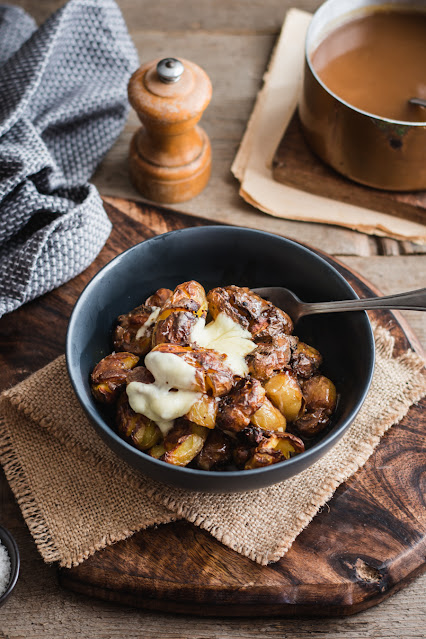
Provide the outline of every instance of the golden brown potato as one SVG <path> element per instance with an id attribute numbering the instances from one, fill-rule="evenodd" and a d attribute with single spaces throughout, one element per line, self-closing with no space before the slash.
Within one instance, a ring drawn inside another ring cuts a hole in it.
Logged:
<path id="1" fill-rule="evenodd" d="M 198 468 L 204 470 L 208 470 L 217 469 L 226 465 L 229 464 L 232 458 L 232 443 L 230 438 L 224 433 L 218 429 L 214 429 L 209 433 L 206 441 L 202 449 L 196 458 L 195 463 Z"/>
<path id="2" fill-rule="evenodd" d="M 141 305 L 124 315 L 119 316 L 117 325 L 114 332 L 113 339 L 114 349 L 117 351 L 124 351 L 131 352 L 137 355 L 144 356 L 150 349 L 154 322 L 152 322 L 154 308 L 150 306 Z"/>
<path id="3" fill-rule="evenodd" d="M 160 430 L 156 424 L 145 416 L 133 411 L 128 402 L 127 396 L 124 392 L 118 400 L 116 416 L 116 422 L 118 433 L 130 443 L 140 450 L 147 450 L 156 444 L 163 438 Z"/>
<path id="4" fill-rule="evenodd" d="M 204 288 L 197 281 L 189 281 L 177 286 L 172 295 L 164 304 L 155 324 L 152 336 L 152 346 L 165 343 L 171 343 L 183 345 L 190 345 L 192 330 L 197 320 L 201 317 L 206 317 L 208 308 Z"/>
<path id="5" fill-rule="evenodd" d="M 233 385 L 234 379 L 234 375 L 232 370 L 225 365 L 226 355 L 220 353 L 214 350 L 197 347 L 182 346 L 177 344 L 161 344 L 152 349 L 151 353 L 158 352 L 173 354 L 181 358 L 195 370 L 195 377 L 193 390 L 216 397 L 221 396 L 229 392 Z"/>
<path id="6" fill-rule="evenodd" d="M 158 307 L 162 307 L 169 299 L 172 296 L 173 292 L 172 290 L 165 288 L 159 288 L 154 294 L 147 298 L 145 302 L 145 306 Z"/>
<path id="7" fill-rule="evenodd" d="M 155 381 L 153 376 L 147 368 L 143 366 L 137 366 L 128 373 L 126 380 L 126 386 L 132 382 L 138 382 L 142 383 L 147 384 L 153 383 Z"/>
<path id="8" fill-rule="evenodd" d="M 209 431 L 198 425 L 181 419 L 176 421 L 174 426 L 164 439 L 164 446 L 166 451 L 162 459 L 168 463 L 180 466 L 186 466 L 199 454 L 203 447 Z"/>
<path id="9" fill-rule="evenodd" d="M 217 424 L 222 430 L 236 432 L 240 431 L 249 425 L 251 416 L 263 405 L 265 398 L 265 390 L 257 379 L 250 378 L 239 381 L 231 392 L 220 400 L 217 420 Z"/>
<path id="10" fill-rule="evenodd" d="M 294 455 L 304 451 L 304 444 L 299 438 L 289 433 L 274 433 L 269 437 L 264 439 L 255 450 L 252 456 L 249 458 L 244 467 L 247 470 L 266 466 L 283 461 Z"/>
<path id="11" fill-rule="evenodd" d="M 285 371 L 274 376 L 266 382 L 265 387 L 267 396 L 271 401 L 279 410 L 284 416 L 287 421 L 292 422 L 299 418 L 304 410 L 305 402 L 301 388 L 294 373 L 290 371 Z"/>
<path id="12" fill-rule="evenodd" d="M 107 356 L 100 361 L 95 367 L 91 375 L 91 389 L 95 399 L 103 403 L 110 404 L 114 403 L 118 398 L 121 391 L 125 386 L 128 373 L 139 362 L 139 357 L 131 353 L 125 352 L 118 352 Z"/>
<path id="13" fill-rule="evenodd" d="M 313 375 L 322 363 L 322 357 L 319 351 L 313 347 L 299 341 L 292 355 L 291 362 L 291 367 L 298 376 L 306 379 Z"/>
<path id="14" fill-rule="evenodd" d="M 159 442 L 161 443 L 157 444 L 151 448 L 147 451 L 146 452 L 151 456 L 157 459 L 161 459 L 166 452 L 166 450 L 163 442 Z"/>
<path id="15" fill-rule="evenodd" d="M 256 342 L 270 342 L 275 338 L 292 333 L 293 324 L 290 318 L 286 313 L 269 302 L 263 299 L 246 287 L 230 286 L 212 289 L 207 296 L 210 312 L 214 320 L 221 311 L 250 332 Z"/>
<path id="16" fill-rule="evenodd" d="M 315 375 L 303 383 L 303 392 L 306 402 L 307 410 L 320 408 L 325 409 L 331 414 L 335 409 L 337 400 L 337 392 L 334 383 L 326 377 L 322 375 Z"/>
<path id="17" fill-rule="evenodd" d="M 251 416 L 250 420 L 254 425 L 262 430 L 284 432 L 286 428 L 286 420 L 283 414 L 266 398 L 265 398 L 264 402 L 260 408 Z"/>
<path id="18" fill-rule="evenodd" d="M 336 407 L 337 401 L 337 394 L 335 386 L 331 380 L 321 375 L 316 375 L 303 382 L 303 392 L 306 403 L 306 412 L 295 422 L 295 426 L 300 434 L 306 437 L 311 437 L 318 434 L 328 425 L 330 418 Z"/>
<path id="19" fill-rule="evenodd" d="M 215 427 L 218 408 L 218 403 L 216 399 L 207 395 L 202 395 L 200 399 L 196 400 L 189 411 L 185 416 L 187 420 L 209 429 L 214 429 Z"/>
<path id="20" fill-rule="evenodd" d="M 290 362 L 292 351 L 291 347 L 294 342 L 294 336 L 284 336 L 275 344 L 267 344 L 263 343 L 258 345 L 253 351 L 246 356 L 246 361 L 250 374 L 257 379 L 263 382 L 269 379 L 275 374 L 285 368 Z"/>

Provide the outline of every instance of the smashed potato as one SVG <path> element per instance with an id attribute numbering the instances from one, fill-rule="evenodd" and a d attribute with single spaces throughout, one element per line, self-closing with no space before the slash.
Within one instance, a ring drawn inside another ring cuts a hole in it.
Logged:
<path id="1" fill-rule="evenodd" d="M 332 381 L 319 372 L 323 358 L 317 349 L 301 341 L 293 333 L 293 322 L 286 313 L 245 287 L 232 286 L 218 287 L 206 292 L 200 283 L 193 280 L 178 285 L 174 290 L 160 288 L 130 312 L 119 316 L 113 335 L 114 352 L 101 360 L 91 374 L 91 389 L 96 400 L 114 407 L 116 431 L 130 444 L 154 458 L 178 466 L 189 466 L 207 471 L 254 469 L 285 461 L 305 450 L 305 444 L 329 425 L 337 404 L 337 391 Z"/>
<path id="2" fill-rule="evenodd" d="M 128 374 L 131 369 L 135 367 L 139 360 L 138 356 L 128 352 L 119 352 L 107 356 L 100 361 L 95 367 L 91 375 L 91 389 L 95 399 L 103 403 L 110 404 L 116 401 L 121 391 L 125 386 Z"/>

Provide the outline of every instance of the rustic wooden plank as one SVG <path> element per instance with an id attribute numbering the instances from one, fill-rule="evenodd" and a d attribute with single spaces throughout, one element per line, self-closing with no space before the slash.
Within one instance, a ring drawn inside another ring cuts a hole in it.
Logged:
<path id="1" fill-rule="evenodd" d="M 185 0 L 161 0 L 161 2 L 142 2 L 138 0 L 116 0 L 122 11 L 130 30 L 135 31 L 142 29 L 158 29 L 164 31 L 189 30 L 219 30 L 244 32 L 245 31 L 263 31 L 278 32 L 285 16 L 285 12 L 296 3 L 291 0 L 270 0 L 266 3 L 262 0 L 213 0 L 198 0 L 192 4 Z M 43 21 L 54 11 L 65 4 L 64 0 L 13 0 L 9 3 L 19 5 L 35 17 L 39 23 Z M 297 3 L 298 8 L 313 12 L 321 4 L 321 0 L 302 0 Z"/>
<path id="2" fill-rule="evenodd" d="M 273 161 L 273 175 L 275 180 L 289 186 L 328 198 L 357 205 L 422 224 L 426 223 L 426 192 L 401 193 L 369 188 L 341 176 L 318 158 L 310 149 L 304 138 L 299 116 L 295 113 L 277 148 Z M 382 244 L 385 249 L 388 242 L 390 251 L 397 249 L 399 254 L 398 246 L 395 240 L 383 239 Z M 394 249 L 389 243 L 394 242 Z"/>
<path id="3" fill-rule="evenodd" d="M 263 214 L 243 201 L 238 194 L 239 183 L 231 174 L 230 169 L 252 109 L 254 97 L 261 85 L 263 75 L 271 53 L 275 38 L 269 35 L 230 35 L 201 33 L 173 35 L 173 52 L 170 47 L 170 38 L 159 32 L 134 32 L 133 37 L 143 61 L 170 54 L 187 58 L 201 65 L 210 76 L 213 86 L 213 95 L 211 103 L 204 114 L 201 123 L 209 135 L 212 143 L 212 176 L 205 190 L 194 199 L 171 207 L 189 214 L 225 223 L 251 227 L 276 233 L 300 240 L 321 248 L 330 254 L 367 255 L 377 252 L 376 246 L 366 235 L 342 228 L 284 220 Z M 139 125 L 136 115 L 131 112 L 125 129 L 96 172 L 93 181 L 103 195 L 127 198 L 144 201 L 130 183 L 128 175 L 127 158 L 131 137 Z"/>
<path id="4" fill-rule="evenodd" d="M 4 478 L 0 471 L 0 519 L 12 530 L 18 541 L 22 557 L 21 577 L 13 597 L 2 607 L 0 615 L 0 639 L 67 639 L 71 637 L 101 639 L 117 637 L 156 639 L 160 636 L 165 639 L 212 637 L 216 639 L 260 639 L 285 637 L 339 639 L 343 635 L 349 639 L 366 639 L 372 637 L 387 639 L 423 639 L 426 604 L 426 575 L 380 605 L 354 617 L 316 621 L 307 619 L 227 619 L 201 618 L 136 610 L 83 597 L 58 588 L 53 568 L 46 566 L 40 558 Z M 163 31 L 189 30 L 185 36 L 190 41 L 200 28 L 244 32 L 278 33 L 286 9 L 296 4 L 287 0 L 248 0 L 239 2 L 226 0 L 199 0 L 195 3 L 184 0 L 163 0 L 157 2 L 134 0 L 118 0 L 131 31 L 155 29 Z M 351 265 L 384 289 L 396 275 L 392 269 L 388 280 L 385 258 L 375 265 L 369 259 L 347 257 L 352 254 L 365 255 L 376 252 L 374 242 L 370 239 L 360 248 L 357 244 L 354 249 L 349 240 L 339 239 L 341 249 L 329 250 L 326 236 L 335 230 L 327 227 L 320 236 L 316 245 L 341 256 Z M 11 4 L 23 6 L 40 22 L 55 9 L 64 4 L 64 0 L 10 0 Z M 266 218 L 249 207 L 239 208 L 236 185 L 231 200 L 224 205 L 230 218 L 235 210 L 235 223 L 247 215 L 248 225 L 261 224 Z M 141 35 L 140 56 L 143 60 L 154 57 L 156 38 L 161 39 L 163 34 L 148 34 L 146 49 Z M 417 268 L 424 268 L 423 261 L 420 266 L 406 267 L 406 288 L 418 287 Z M 288 225 L 289 235 L 302 240 L 305 225 Z M 314 10 L 322 0 L 303 0 L 297 4 L 298 8 Z M 214 152 L 219 161 L 221 148 L 228 142 L 218 140 L 214 147 Z M 380 282 L 373 278 L 380 263 L 384 265 Z M 279 221 L 271 220 L 270 230 L 280 233 Z M 32 368 L 42 365 L 35 350 Z M 231 163 L 234 153 L 228 153 L 223 161 Z M 234 117 L 237 112 L 230 101 L 228 106 Z M 253 93 L 246 114 L 250 113 L 255 93 Z M 266 48 L 262 55 L 266 64 L 269 54 Z M 212 190 L 209 196 L 214 203 L 217 194 Z M 17 376 L 24 377 L 29 371 L 21 370 Z M 228 55 L 229 67 L 233 66 L 232 56 Z M 234 182 L 229 174 L 224 182 Z M 221 180 L 217 180 L 218 189 L 223 187 Z M 364 249 L 370 242 L 372 249 Z M 114 168 L 121 170 L 118 162 Z"/>
<path id="5" fill-rule="evenodd" d="M 354 618 L 316 621 L 301 619 L 274 620 L 257 618 L 249 621 L 242 619 L 210 619 L 142 612 L 126 607 L 122 609 L 58 589 L 53 571 L 42 563 L 6 484 L 3 479 L 0 492 L 2 520 L 16 536 L 22 552 L 22 574 L 15 594 L 1 611 L 0 632 L 14 639 L 21 637 L 40 637 L 63 639 L 70 637 L 140 637 L 142 623 L 144 637 L 175 639 L 181 637 L 196 638 L 204 635 L 226 638 L 233 636 L 239 638 L 297 636 L 303 639 L 312 636 L 336 639 L 342 632 L 353 639 L 373 636 L 413 638 L 422 636 L 425 578 L 420 578 L 409 589 L 384 602 L 380 606 Z M 13 313 L 13 329 L 4 345 L 13 337 L 8 355 L 22 364 L 27 360 L 28 364 L 12 371 L 10 376 L 3 367 L 3 380 L 16 381 L 24 371 L 35 370 L 42 362 L 36 351 L 47 349 L 50 359 L 63 348 L 64 324 L 57 319 L 70 311 L 70 290 L 75 297 L 83 283 L 81 278 L 76 278 L 66 286 Z M 159 224 L 166 231 L 170 223 L 152 211 L 141 220 L 136 208 L 131 207 L 129 215 L 132 233 L 146 234 L 152 224 Z M 115 240 L 86 274 L 86 278 L 117 250 L 120 242 L 128 241 L 126 225 L 115 222 Z M 43 310 L 38 329 L 26 337 L 28 325 L 26 321 L 40 306 Z M 56 328 L 48 343 L 40 339 L 46 326 L 51 326 L 53 321 Z M 312 549 L 316 542 L 309 539 L 309 527 L 298 542 Z M 407 273 L 412 260 L 424 258 L 405 257 Z M 177 215 L 171 222 L 178 225 L 180 219 Z M 401 259 L 376 257 L 377 260 Z M 330 515 L 326 509 L 323 518 Z M 185 223 L 196 221 L 189 219 Z"/>
<path id="6" fill-rule="evenodd" d="M 385 294 L 399 293 L 408 290 L 414 290 L 425 286 L 426 274 L 426 255 L 409 255 L 396 257 L 378 256 L 373 256 L 367 259 L 351 256 L 342 256 L 342 261 L 370 281 Z M 403 316 L 413 329 L 424 349 L 426 350 L 426 313 L 411 311 L 401 311 Z"/>

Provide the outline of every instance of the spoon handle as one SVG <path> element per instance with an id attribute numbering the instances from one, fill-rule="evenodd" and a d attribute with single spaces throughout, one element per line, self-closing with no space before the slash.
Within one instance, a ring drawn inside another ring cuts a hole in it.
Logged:
<path id="1" fill-rule="evenodd" d="M 426 311 L 426 288 L 416 290 L 387 296 L 360 299 L 354 300 L 347 300 L 305 304 L 300 316 L 315 313 L 324 313 L 355 310 L 392 309 L 400 309 Z"/>

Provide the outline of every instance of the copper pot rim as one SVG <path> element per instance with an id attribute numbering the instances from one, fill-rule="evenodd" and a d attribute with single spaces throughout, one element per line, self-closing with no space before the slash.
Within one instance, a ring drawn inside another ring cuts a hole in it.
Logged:
<path id="1" fill-rule="evenodd" d="M 367 117 L 381 123 L 387 123 L 391 125 L 396 125 L 408 127 L 422 128 L 426 128 L 426 119 L 423 121 L 408 121 L 392 119 L 362 110 L 346 101 L 331 90 L 320 78 L 316 72 L 311 62 L 311 55 L 308 50 L 310 37 L 315 26 L 315 20 L 324 8 L 336 0 L 326 0 L 314 13 L 306 34 L 305 41 L 305 61 L 315 79 L 328 94 L 340 103 L 352 111 L 356 113 Z M 413 13 L 417 12 L 426 14 L 426 3 L 424 9 L 413 7 Z M 386 2 L 381 5 L 375 6 L 386 6 Z M 342 18 L 346 14 L 342 14 Z M 371 13 L 375 12 L 372 9 Z"/>

